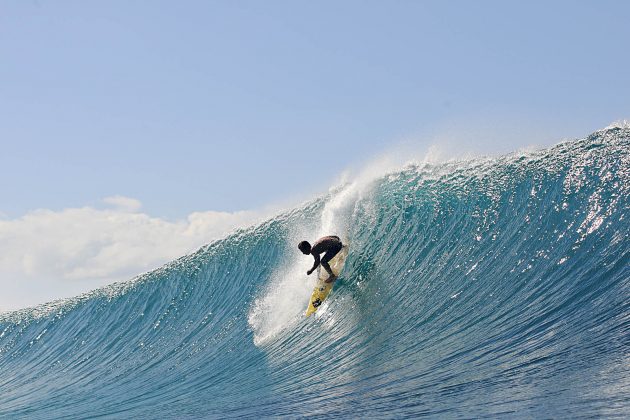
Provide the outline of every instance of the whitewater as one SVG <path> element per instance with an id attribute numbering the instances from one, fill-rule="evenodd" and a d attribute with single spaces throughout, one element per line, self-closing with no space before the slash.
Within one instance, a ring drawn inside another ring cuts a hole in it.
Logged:
<path id="1" fill-rule="evenodd" d="M 242 229 L 147 274 L 76 297 L 0 315 L 0 418 L 167 418 L 302 417 L 313 416 L 366 418 L 440 417 L 453 418 L 488 417 L 630 417 L 630 276 L 629 259 L 630 127 L 616 126 L 542 150 L 447 162 L 406 164 L 379 175 L 346 182 L 324 195 L 252 227 Z M 328 300 L 312 318 L 303 317 L 314 280 L 304 274 L 312 262 L 298 252 L 297 242 L 335 233 L 351 246 L 345 269 Z"/>

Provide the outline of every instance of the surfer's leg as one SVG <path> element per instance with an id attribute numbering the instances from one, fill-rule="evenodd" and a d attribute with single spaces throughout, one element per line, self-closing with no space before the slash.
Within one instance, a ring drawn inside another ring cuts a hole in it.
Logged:
<path id="1" fill-rule="evenodd" d="M 334 275 L 327 261 L 323 261 L 322 259 L 321 264 L 324 268 L 329 274 L 330 276 L 334 276 Z"/>
<path id="2" fill-rule="evenodd" d="M 333 281 L 336 277 L 332 271 L 328 263 L 335 255 L 337 255 L 342 248 L 341 243 L 340 246 L 328 250 L 325 254 L 321 260 L 321 264 L 324 268 L 329 274 L 329 278 L 326 281 L 328 282 Z"/>

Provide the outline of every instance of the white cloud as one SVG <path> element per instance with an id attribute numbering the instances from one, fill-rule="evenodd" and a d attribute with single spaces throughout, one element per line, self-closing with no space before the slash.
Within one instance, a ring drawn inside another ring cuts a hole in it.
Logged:
<path id="1" fill-rule="evenodd" d="M 58 298 L 72 296 L 117 281 L 130 279 L 136 275 L 154 268 L 191 251 L 240 227 L 259 221 L 270 212 L 194 212 L 184 220 L 173 222 L 138 212 L 141 207 L 140 201 L 127 197 L 117 196 L 104 199 L 106 203 L 115 206 L 110 209 L 97 209 L 90 207 L 65 209 L 61 211 L 35 210 L 15 219 L 0 219 L 0 311 L 16 309 Z"/>

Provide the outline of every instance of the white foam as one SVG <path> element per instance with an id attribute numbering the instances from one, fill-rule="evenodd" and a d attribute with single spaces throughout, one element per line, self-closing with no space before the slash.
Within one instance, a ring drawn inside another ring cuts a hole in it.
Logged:
<path id="1" fill-rule="evenodd" d="M 271 277 L 270 281 L 261 297 L 255 300 L 250 310 L 248 321 L 254 333 L 254 344 L 259 345 L 263 344 L 301 319 L 308 302 L 308 298 L 313 285 L 307 280 L 305 272 L 307 269 L 302 267 L 298 260 L 292 260 L 278 268 Z"/>
<path id="2" fill-rule="evenodd" d="M 621 120 L 619 120 L 615 121 L 603 129 L 597 131 L 603 131 L 617 128 L 626 129 L 630 128 L 630 121 L 625 119 Z"/>

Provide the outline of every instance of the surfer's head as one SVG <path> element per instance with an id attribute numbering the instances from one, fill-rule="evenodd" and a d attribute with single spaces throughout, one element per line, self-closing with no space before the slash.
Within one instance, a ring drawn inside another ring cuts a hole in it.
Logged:
<path id="1" fill-rule="evenodd" d="M 311 246 L 309 242 L 307 241 L 303 241 L 298 244 L 299 251 L 300 250 L 303 254 L 307 255 L 310 254 L 311 250 Z"/>

